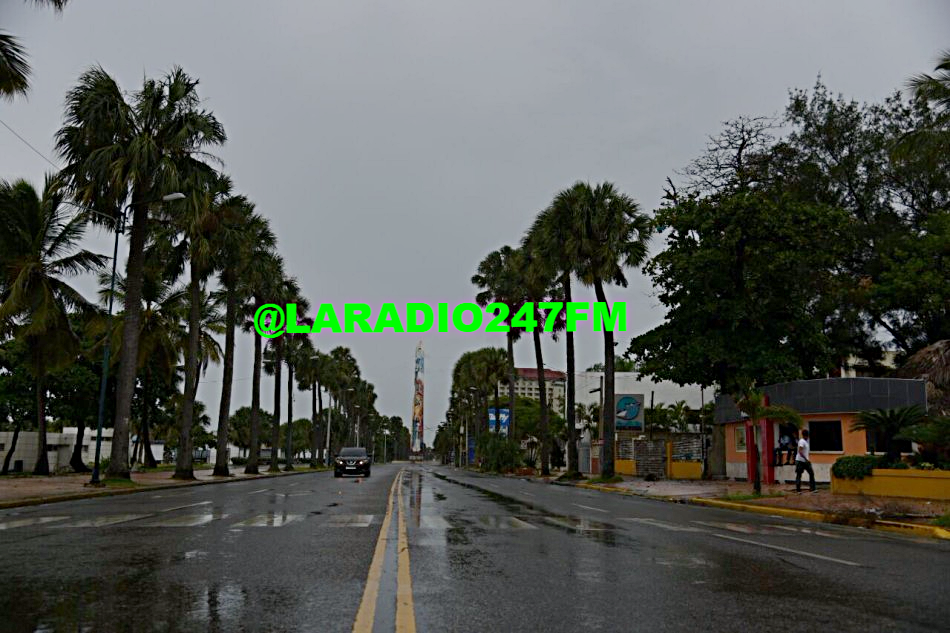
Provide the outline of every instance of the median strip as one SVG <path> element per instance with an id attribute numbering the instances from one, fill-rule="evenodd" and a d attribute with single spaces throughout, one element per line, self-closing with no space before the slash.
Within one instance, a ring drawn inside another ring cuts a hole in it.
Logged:
<path id="1" fill-rule="evenodd" d="M 364 591 L 354 624 L 353 633 L 372 633 L 379 590 L 386 550 L 389 540 L 388 534 L 392 518 L 394 494 L 400 483 L 403 471 L 400 471 L 395 478 L 389 492 L 386 511 L 375 549 L 373 558 L 370 566 Z"/>

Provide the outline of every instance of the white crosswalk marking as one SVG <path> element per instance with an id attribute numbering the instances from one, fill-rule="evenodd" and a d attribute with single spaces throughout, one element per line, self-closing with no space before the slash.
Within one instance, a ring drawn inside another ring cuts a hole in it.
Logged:
<path id="1" fill-rule="evenodd" d="M 237 523 L 232 527 L 280 527 L 301 519 L 304 515 L 296 514 L 288 514 L 269 512 L 267 513 L 258 515 Z"/>
<path id="2" fill-rule="evenodd" d="M 213 502 L 209 501 L 205 501 L 189 504 L 178 506 L 160 510 L 158 511 L 164 513 L 198 506 L 211 504 Z"/>
<path id="3" fill-rule="evenodd" d="M 432 529 L 447 529 L 451 528 L 451 524 L 444 518 L 440 516 L 421 516 L 419 524 L 419 528 Z"/>
<path id="4" fill-rule="evenodd" d="M 593 522 L 588 519 L 568 517 L 556 517 L 544 516 L 544 520 L 549 523 L 558 527 L 565 528 L 575 531 L 605 531 L 611 529 L 610 526 Z"/>
<path id="5" fill-rule="evenodd" d="M 368 527 L 373 521 L 376 515 L 332 515 L 323 526 L 330 527 Z"/>
<path id="6" fill-rule="evenodd" d="M 68 516 L 53 516 L 51 517 L 37 517 L 9 520 L 11 521 L 0 522 L 0 530 L 12 529 L 22 527 L 26 527 L 36 525 L 40 525 L 57 521 L 65 520 L 69 518 Z"/>
<path id="7" fill-rule="evenodd" d="M 77 528 L 100 527 L 108 526 L 153 516 L 150 514 L 122 514 L 118 515 L 109 515 L 80 519 L 63 523 L 58 523 L 49 527 L 62 528 Z"/>

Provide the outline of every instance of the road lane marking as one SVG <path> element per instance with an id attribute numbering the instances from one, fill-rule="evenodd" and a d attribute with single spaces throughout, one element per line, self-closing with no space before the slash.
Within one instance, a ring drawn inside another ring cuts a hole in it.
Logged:
<path id="1" fill-rule="evenodd" d="M 691 532 L 698 533 L 707 531 L 699 528 L 661 521 L 653 518 L 637 518 L 627 517 L 620 520 L 647 525 L 672 531 Z"/>
<path id="2" fill-rule="evenodd" d="M 181 515 L 141 524 L 142 527 L 196 527 L 205 525 L 215 520 L 228 518 L 229 514 L 213 513 L 206 513 L 202 514 Z"/>
<path id="3" fill-rule="evenodd" d="M 257 494 L 265 492 L 272 490 L 273 489 L 268 488 L 266 489 L 261 489 L 251 492 L 247 493 L 248 496 Z"/>
<path id="4" fill-rule="evenodd" d="M 179 506 L 157 511 L 160 512 L 165 513 L 187 508 L 211 504 L 211 500 L 207 501 L 200 502 Z"/>
<path id="5" fill-rule="evenodd" d="M 503 516 L 490 515 L 486 516 L 480 516 L 476 518 L 481 525 L 481 527 L 497 529 L 538 529 L 536 526 L 514 517 L 508 516 Z"/>
<path id="6" fill-rule="evenodd" d="M 578 507 L 596 511 L 604 513 L 609 513 L 610 511 L 602 509 L 595 507 L 578 504 L 574 503 L 576 504 L 571 504 Z"/>
<path id="7" fill-rule="evenodd" d="M 844 560 L 780 546 L 763 543 L 752 540 L 721 534 L 712 534 L 712 536 L 723 539 L 744 543 L 793 554 L 803 556 L 850 566 L 862 566 L 855 562 Z"/>
<path id="8" fill-rule="evenodd" d="M 46 517 L 40 517 L 16 519 L 0 523 L 0 530 L 3 530 L 42 524 L 64 520 L 70 518 L 69 516 L 50 516 Z"/>
<path id="9" fill-rule="evenodd" d="M 401 484 L 398 488 L 398 538 L 397 542 L 398 552 L 396 623 L 395 629 L 396 633 L 415 633 L 416 628 L 412 590 L 412 586 L 405 514 L 403 510 L 402 491 Z"/>
<path id="10" fill-rule="evenodd" d="M 353 627 L 353 633 L 372 633 L 384 558 L 389 539 L 388 534 L 392 518 L 393 502 L 394 495 L 402 476 L 401 470 L 395 478 L 390 490 L 387 503 L 387 509 L 379 535 L 361 601 Z"/>
<path id="11" fill-rule="evenodd" d="M 323 526 L 328 527 L 368 527 L 373 521 L 376 515 L 331 515 Z"/>
<path id="12" fill-rule="evenodd" d="M 536 496 L 532 493 L 528 492 L 522 492 L 524 495 L 533 497 Z"/>
<path id="13" fill-rule="evenodd" d="M 268 512 L 244 520 L 233 525 L 232 527 L 280 527 L 301 519 L 304 515 L 296 514 L 288 514 Z"/>
<path id="14" fill-rule="evenodd" d="M 110 515 L 76 520 L 49 526 L 59 528 L 63 527 L 70 528 L 102 527 L 136 520 L 153 516 L 152 514 L 121 514 L 119 515 Z"/>

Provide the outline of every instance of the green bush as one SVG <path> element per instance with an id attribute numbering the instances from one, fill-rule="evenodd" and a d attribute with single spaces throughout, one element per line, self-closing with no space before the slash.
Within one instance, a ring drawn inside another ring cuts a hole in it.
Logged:
<path id="1" fill-rule="evenodd" d="M 935 470 L 936 466 L 934 464 L 927 462 L 921 462 L 916 465 L 916 468 L 923 470 Z"/>
<path id="2" fill-rule="evenodd" d="M 898 462 L 887 465 L 886 467 L 892 469 L 910 469 L 909 463 L 901 462 Z M 878 466 L 879 468 L 883 466 Z"/>
<path id="3" fill-rule="evenodd" d="M 521 449 L 515 442 L 497 434 L 489 433 L 481 437 L 478 442 L 478 450 L 482 458 L 481 467 L 483 471 L 503 473 L 515 470 L 521 462 Z"/>
<path id="4" fill-rule="evenodd" d="M 247 464 L 247 458 L 245 457 L 234 457 L 230 459 L 232 460 L 231 461 L 234 466 L 242 466 Z"/>
<path id="5" fill-rule="evenodd" d="M 872 469 L 881 467 L 882 457 L 871 455 L 864 456 L 844 456 L 837 459 L 832 467 L 832 474 L 839 479 L 857 479 L 859 480 L 871 475 Z"/>

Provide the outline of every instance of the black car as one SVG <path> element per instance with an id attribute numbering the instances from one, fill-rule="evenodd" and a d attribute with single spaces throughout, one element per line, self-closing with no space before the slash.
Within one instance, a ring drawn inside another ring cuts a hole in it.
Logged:
<path id="1" fill-rule="evenodd" d="M 371 472 L 371 460 L 367 453 L 365 448 L 359 447 L 346 447 L 341 450 L 334 463 L 334 477 L 341 477 L 344 475 L 361 475 L 369 478 Z"/>

